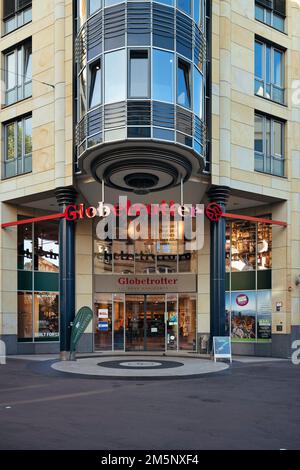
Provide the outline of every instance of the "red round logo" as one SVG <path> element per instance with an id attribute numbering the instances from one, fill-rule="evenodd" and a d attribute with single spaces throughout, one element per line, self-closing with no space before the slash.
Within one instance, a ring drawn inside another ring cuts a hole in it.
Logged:
<path id="1" fill-rule="evenodd" d="M 208 205 L 205 210 L 205 213 L 209 220 L 210 219 L 212 221 L 217 222 L 220 220 L 223 214 L 223 213 L 222 209 L 220 205 L 214 202 L 213 202 L 209 204 Z"/>
<path id="2" fill-rule="evenodd" d="M 247 295 L 243 294 L 239 295 L 236 299 L 236 303 L 240 306 L 245 306 L 249 303 L 249 299 Z"/>

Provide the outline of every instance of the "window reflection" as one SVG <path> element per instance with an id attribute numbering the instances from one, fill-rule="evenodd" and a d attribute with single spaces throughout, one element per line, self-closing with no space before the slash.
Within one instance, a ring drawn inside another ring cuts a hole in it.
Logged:
<path id="1" fill-rule="evenodd" d="M 90 81 L 89 102 L 89 107 L 92 108 L 96 106 L 101 104 L 101 65 L 100 60 L 97 60 L 97 61 L 91 64 L 90 64 L 89 68 L 90 72 Z"/>
<path id="2" fill-rule="evenodd" d="M 191 95 L 190 72 L 190 64 L 178 58 L 177 81 L 177 103 L 187 108 L 191 108 Z"/>
<path id="3" fill-rule="evenodd" d="M 190 15 L 191 15 L 191 0 L 177 0 L 177 7 L 181 10 Z"/>
<path id="4" fill-rule="evenodd" d="M 174 54 L 169 52 L 162 51 L 155 49 L 153 51 L 153 99 L 155 100 L 169 102 L 174 102 Z"/>
<path id="5" fill-rule="evenodd" d="M 32 292 L 18 292 L 18 340 L 25 341 L 31 341 L 33 332 L 33 320 L 32 316 L 33 312 L 32 297 Z"/>
<path id="6" fill-rule="evenodd" d="M 34 231 L 34 245 L 35 253 L 34 262 L 36 271 L 53 272 L 59 272 L 59 254 L 58 231 L 58 225 L 54 222 L 48 221 L 40 224 L 39 223 L 35 224 Z"/>
<path id="7" fill-rule="evenodd" d="M 58 301 L 58 294 L 48 293 L 36 293 L 34 296 L 34 334 L 35 338 L 43 339 L 45 340 L 53 338 L 57 338 L 59 335 L 59 324 Z"/>
<path id="8" fill-rule="evenodd" d="M 129 94 L 130 98 L 145 98 L 149 97 L 149 65 L 148 50 L 130 50 L 129 55 Z"/>
<path id="9" fill-rule="evenodd" d="M 123 101 L 126 99 L 126 52 L 123 48 L 123 50 L 116 51 L 111 53 L 105 54 L 105 103 Z"/>
<path id="10" fill-rule="evenodd" d="M 32 269 L 32 224 L 26 225 L 20 225 L 18 229 L 18 269 L 20 270 L 31 271 Z"/>

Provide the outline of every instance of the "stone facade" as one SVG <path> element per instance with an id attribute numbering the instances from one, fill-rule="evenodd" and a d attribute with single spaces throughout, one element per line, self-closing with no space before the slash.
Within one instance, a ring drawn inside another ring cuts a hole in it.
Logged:
<path id="1" fill-rule="evenodd" d="M 299 286 L 295 283 L 300 274 L 300 105 L 294 85 L 300 76 L 300 6 L 297 0 L 287 1 L 286 35 L 254 20 L 254 3 L 247 0 L 212 0 L 212 135 L 211 174 L 203 184 L 221 185 L 231 188 L 231 194 L 241 203 L 236 212 L 258 217 L 271 212 L 273 219 L 287 221 L 288 228 L 273 227 L 273 265 L 272 288 L 273 328 L 273 350 L 260 350 L 250 346 L 242 351 L 236 346 L 236 351 L 251 354 L 259 353 L 286 356 L 290 354 L 291 339 L 297 336 L 300 323 Z M 0 223 L 17 219 L 21 213 L 33 216 L 59 211 L 53 194 L 56 187 L 77 185 L 78 181 L 73 172 L 73 109 L 73 21 L 72 0 L 32 0 L 32 22 L 0 38 L 0 54 L 17 44 L 32 36 L 32 97 L 0 109 L 0 126 L 12 119 L 32 112 L 33 124 L 33 136 L 32 173 L 3 180 L 3 164 L 0 168 Z M 17 228 L 0 230 L 0 333 L 7 341 L 9 353 L 17 353 Z M 254 172 L 254 111 L 265 113 L 286 121 L 285 146 L 286 171 L 285 178 Z M 262 37 L 286 49 L 285 59 L 286 107 L 254 95 L 254 44 L 256 36 Z M 93 254 L 92 223 L 83 222 L 76 227 L 76 308 L 86 305 L 93 308 Z M 210 326 L 210 292 L 209 273 L 210 269 L 209 222 L 206 221 L 204 249 L 198 255 L 198 334 L 208 334 Z M 92 350 L 92 325 L 86 338 L 82 349 Z M 283 307 L 280 312 L 276 312 L 276 302 L 282 302 Z M 3 132 L 0 132 L 0 145 L 3 150 Z M 2 80 L 1 85 L 1 97 L 4 93 Z"/>

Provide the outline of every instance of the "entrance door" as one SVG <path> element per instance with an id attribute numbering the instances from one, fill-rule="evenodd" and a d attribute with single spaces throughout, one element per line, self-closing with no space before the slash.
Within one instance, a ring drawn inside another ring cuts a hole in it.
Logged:
<path id="1" fill-rule="evenodd" d="M 126 295 L 126 351 L 165 351 L 165 295 Z"/>

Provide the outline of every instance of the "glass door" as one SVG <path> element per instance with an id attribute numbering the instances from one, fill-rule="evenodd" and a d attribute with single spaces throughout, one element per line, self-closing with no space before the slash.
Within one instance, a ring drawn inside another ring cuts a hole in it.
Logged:
<path id="1" fill-rule="evenodd" d="M 147 351 L 165 351 L 165 295 L 146 295 L 146 310 L 145 314 L 146 318 L 146 343 Z"/>
<path id="2" fill-rule="evenodd" d="M 166 309 L 167 321 L 166 326 L 167 330 L 166 345 L 168 351 L 178 351 L 178 294 L 166 294 Z"/>
<path id="3" fill-rule="evenodd" d="M 165 295 L 126 295 L 126 351 L 165 351 L 166 346 L 165 331 Z"/>
<path id="4" fill-rule="evenodd" d="M 146 338 L 145 331 L 146 327 L 145 312 L 145 295 L 126 295 L 126 351 L 141 351 L 146 350 Z"/>

